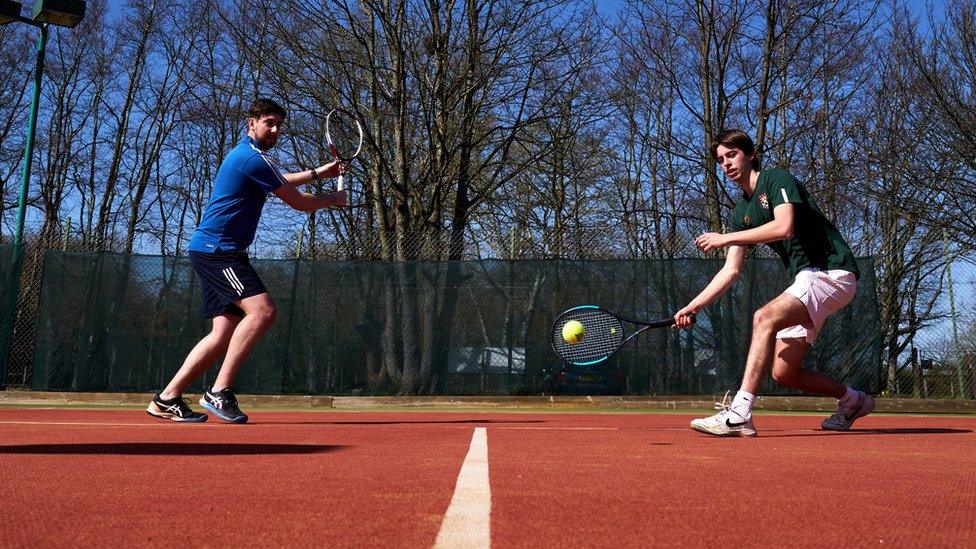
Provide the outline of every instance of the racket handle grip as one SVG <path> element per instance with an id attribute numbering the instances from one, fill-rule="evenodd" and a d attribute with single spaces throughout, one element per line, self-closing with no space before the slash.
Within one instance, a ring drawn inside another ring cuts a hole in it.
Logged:
<path id="1" fill-rule="evenodd" d="M 345 190 L 344 174 L 340 173 L 338 176 L 336 190 L 341 191 Z"/>

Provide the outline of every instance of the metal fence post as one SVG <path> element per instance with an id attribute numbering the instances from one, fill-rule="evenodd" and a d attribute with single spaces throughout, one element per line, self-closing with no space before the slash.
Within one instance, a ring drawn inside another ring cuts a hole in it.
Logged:
<path id="1" fill-rule="evenodd" d="M 6 324 L 0 332 L 0 390 L 5 389 L 8 366 L 11 359 L 16 308 L 20 287 L 20 278 L 23 259 L 23 237 L 29 181 L 32 163 L 32 157 L 42 80 L 48 25 L 43 23 L 40 27 L 31 106 L 23 163 L 16 228 L 13 240 L 13 251 L 11 280 L 4 299 L 3 320 Z"/>

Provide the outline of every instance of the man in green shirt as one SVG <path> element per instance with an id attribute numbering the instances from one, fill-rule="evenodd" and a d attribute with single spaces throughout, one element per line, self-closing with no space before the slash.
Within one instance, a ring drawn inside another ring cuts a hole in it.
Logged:
<path id="1" fill-rule="evenodd" d="M 706 233 L 696 238 L 696 245 L 705 252 L 728 246 L 726 263 L 707 286 L 690 303 L 675 314 L 676 327 L 685 328 L 691 326 L 694 315 L 724 294 L 737 279 L 748 247 L 765 242 L 779 255 L 794 281 L 784 292 L 758 310 L 753 317 L 752 337 L 741 387 L 729 405 L 713 416 L 691 421 L 692 429 L 719 436 L 756 436 L 751 409 L 765 372 L 772 364 L 772 377 L 780 384 L 807 392 L 838 398 L 838 410 L 821 424 L 823 429 L 847 431 L 855 420 L 874 410 L 874 398 L 800 366 L 827 317 L 850 303 L 855 294 L 858 271 L 851 249 L 834 225 L 824 216 L 805 189 L 789 172 L 779 169 L 759 170 L 753 141 L 741 130 L 726 130 L 716 136 L 711 151 L 726 175 L 741 187 L 743 195 L 736 205 L 728 234 Z"/>

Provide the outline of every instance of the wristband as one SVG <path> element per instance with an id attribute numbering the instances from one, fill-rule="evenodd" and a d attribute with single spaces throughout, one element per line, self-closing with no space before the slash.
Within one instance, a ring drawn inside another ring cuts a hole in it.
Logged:
<path id="1" fill-rule="evenodd" d="M 314 168 L 310 170 L 311 172 L 312 181 L 313 181 L 319 180 L 319 177 L 315 168 Z"/>

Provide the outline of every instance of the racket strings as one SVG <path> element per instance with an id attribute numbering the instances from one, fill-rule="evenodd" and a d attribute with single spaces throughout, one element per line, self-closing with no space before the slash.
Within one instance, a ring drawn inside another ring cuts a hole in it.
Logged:
<path id="1" fill-rule="evenodd" d="M 572 363 L 579 364 L 596 361 L 605 358 L 613 353 L 622 343 L 624 339 L 624 330 L 621 321 L 607 312 L 598 310 L 589 310 L 585 311 L 574 311 L 567 314 L 557 323 L 553 332 L 553 344 L 560 357 Z M 577 343 L 567 343 L 562 336 L 563 325 L 574 320 L 579 322 L 584 326 L 584 331 L 581 341 Z"/>
<path id="2" fill-rule="evenodd" d="M 350 115 L 336 111 L 329 114 L 327 121 L 327 137 L 330 147 L 334 147 L 334 152 L 341 160 L 349 160 L 358 154 L 362 141 L 362 136 L 360 128 L 356 120 Z"/>

